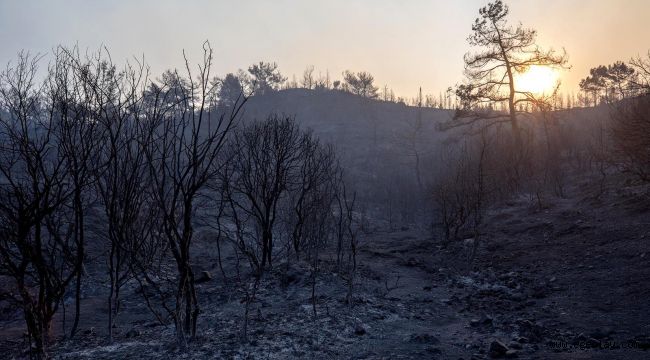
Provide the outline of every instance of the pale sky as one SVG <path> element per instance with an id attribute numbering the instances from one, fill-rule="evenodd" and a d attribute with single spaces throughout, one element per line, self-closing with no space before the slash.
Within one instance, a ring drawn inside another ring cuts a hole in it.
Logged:
<path id="1" fill-rule="evenodd" d="M 463 54 L 470 49 L 466 41 L 479 8 L 488 0 L 329 0 L 325 1 L 295 0 L 193 0 L 180 1 L 158 0 L 105 1 L 91 0 L 57 1 L 0 0 L 0 63 L 2 67 L 22 49 L 35 53 L 48 53 L 56 45 L 79 45 L 81 49 L 95 50 L 103 44 L 110 50 L 114 61 L 121 62 L 133 55 L 145 57 L 155 75 L 168 68 L 182 67 L 183 48 L 198 63 L 202 41 L 209 40 L 216 52 L 214 71 L 220 76 L 262 60 L 277 62 L 282 73 L 290 78 L 294 73 L 299 79 L 307 65 L 314 65 L 317 73 L 329 70 L 331 78 L 337 79 L 345 69 L 372 72 L 379 86 L 390 85 L 399 96 L 414 97 L 420 85 L 425 93 L 436 94 L 462 80 Z M 562 92 L 576 91 L 578 81 L 587 75 L 590 68 L 646 53 L 650 48 L 650 0 L 510 0 L 510 21 L 539 30 L 538 43 L 545 47 L 566 48 L 573 68 L 562 76 Z"/>

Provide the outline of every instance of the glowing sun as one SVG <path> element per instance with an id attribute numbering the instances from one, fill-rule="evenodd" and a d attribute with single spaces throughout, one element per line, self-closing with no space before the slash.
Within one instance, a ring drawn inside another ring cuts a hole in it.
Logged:
<path id="1" fill-rule="evenodd" d="M 515 84 L 517 84 L 518 91 L 524 91 L 536 94 L 550 93 L 554 90 L 559 78 L 559 75 L 557 71 L 551 68 L 543 66 L 537 66 L 533 65 L 527 69 L 527 71 L 518 75 Z"/>

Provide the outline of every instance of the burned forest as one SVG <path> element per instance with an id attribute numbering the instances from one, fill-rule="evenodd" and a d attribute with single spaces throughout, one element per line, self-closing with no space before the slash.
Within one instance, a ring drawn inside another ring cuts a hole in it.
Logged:
<path id="1" fill-rule="evenodd" d="M 0 0 L 1 39 L 0 69 L 0 348 L 8 359 L 640 359 L 650 358 L 650 225 L 650 33 L 644 24 L 650 5 L 642 0 L 567 2 L 480 0 L 452 4 L 443 1 L 381 2 L 226 2 L 182 4 L 176 1 L 106 4 L 69 0 L 56 7 L 41 1 L 30 5 Z M 33 17 L 29 30 L 19 25 Z"/>

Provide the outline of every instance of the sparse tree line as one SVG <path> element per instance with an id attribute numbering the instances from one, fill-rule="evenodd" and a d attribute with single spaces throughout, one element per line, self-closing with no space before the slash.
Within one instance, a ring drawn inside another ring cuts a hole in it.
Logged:
<path id="1" fill-rule="evenodd" d="M 193 247 L 207 223 L 217 248 L 228 244 L 242 262 L 242 268 L 223 275 L 240 286 L 247 294 L 246 311 L 256 295 L 254 290 L 264 273 L 279 263 L 303 260 L 311 265 L 313 310 L 318 309 L 315 286 L 321 251 L 334 251 L 338 269 L 351 298 L 356 267 L 357 227 L 354 192 L 346 188 L 334 149 L 324 144 L 290 118 L 273 115 L 264 120 L 244 121 L 240 116 L 247 99 L 244 88 L 223 86 L 234 79 L 215 80 L 211 71 L 214 53 L 206 42 L 202 61 L 196 67 L 187 63 L 184 71 L 168 71 L 153 81 L 143 60 L 118 68 L 104 51 L 82 57 L 76 48 L 56 48 L 43 81 L 38 81 L 39 58 L 23 53 L 0 76 L 0 276 L 3 301 L 10 301 L 23 310 L 32 357 L 46 357 L 55 315 L 65 309 L 65 299 L 75 298 L 73 321 L 63 321 L 65 337 L 79 332 L 81 296 L 90 247 L 101 250 L 99 260 L 106 263 L 107 300 L 107 334 L 110 342 L 126 284 L 138 284 L 143 301 L 160 323 L 174 324 L 178 345 L 184 348 L 197 331 L 197 321 L 201 312 Z M 281 79 L 273 65 L 261 63 L 250 68 L 255 92 L 272 90 Z"/>
<path id="2" fill-rule="evenodd" d="M 219 97 L 226 102 L 232 102 L 240 92 L 259 95 L 266 92 L 293 89 L 304 89 L 320 91 L 338 91 L 347 92 L 365 98 L 414 106 L 443 109 L 455 109 L 458 105 L 458 98 L 449 92 L 441 93 L 437 96 L 430 94 L 422 95 L 421 91 L 413 98 L 398 96 L 386 85 L 380 88 L 375 83 L 374 77 L 371 73 L 364 71 L 355 72 L 347 70 L 341 74 L 341 80 L 332 79 L 329 72 L 315 74 L 315 67 L 311 65 L 306 67 L 300 80 L 294 74 L 291 79 L 282 75 L 278 68 L 277 63 L 265 62 L 260 62 L 251 66 L 245 71 L 241 69 L 234 73 L 230 73 L 220 78 L 215 78 L 213 82 L 220 93 Z"/>
<path id="3" fill-rule="evenodd" d="M 624 99 L 647 95 L 650 91 L 647 85 L 650 81 L 650 52 L 644 57 L 640 56 L 631 59 L 627 62 L 619 61 L 609 65 L 601 65 L 591 69 L 588 76 L 581 80 L 579 84 L 580 92 L 564 94 L 557 89 L 547 96 L 544 102 L 551 110 L 562 110 L 583 107 L 593 107 L 603 104 L 612 104 Z M 507 111 L 508 105 L 507 101 L 496 100 L 483 104 L 474 104 L 479 108 Z M 532 103 L 523 103 L 517 104 L 517 112 L 533 112 L 538 111 L 539 107 Z"/>
<path id="4" fill-rule="evenodd" d="M 647 86 L 650 81 L 650 53 L 649 51 L 646 58 L 639 57 L 631 59 L 628 63 L 619 61 L 607 66 L 601 65 L 590 70 L 590 75 L 580 81 L 580 88 L 586 95 L 586 101 L 593 106 L 603 103 L 610 104 L 628 98 L 650 93 L 650 88 Z"/>

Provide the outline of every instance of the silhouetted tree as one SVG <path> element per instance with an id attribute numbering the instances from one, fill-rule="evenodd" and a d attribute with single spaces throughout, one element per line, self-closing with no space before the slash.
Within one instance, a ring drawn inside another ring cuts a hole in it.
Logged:
<path id="1" fill-rule="evenodd" d="M 22 308 L 29 337 L 30 355 L 34 349 L 36 358 L 44 357 L 51 335 L 52 320 L 61 303 L 67 288 L 80 269 L 79 239 L 73 236 L 75 223 L 70 209 L 74 188 L 69 179 L 70 162 L 58 139 L 61 123 L 60 118 L 62 110 L 68 103 L 67 93 L 70 89 L 62 77 L 67 77 L 69 69 L 57 68 L 60 59 L 55 58 L 54 63 L 42 85 L 35 82 L 39 58 L 20 52 L 17 63 L 0 74 L 0 200 L 0 274 L 14 280 L 10 287 L 1 290 L 3 297 L 15 300 Z"/>
<path id="2" fill-rule="evenodd" d="M 63 47 L 58 47 L 55 51 L 54 56 L 55 60 L 51 69 L 58 87 L 65 90 L 56 93 L 57 97 L 53 99 L 57 104 L 58 114 L 57 139 L 68 163 L 70 181 L 73 186 L 73 195 L 71 205 L 73 216 L 74 239 L 77 249 L 75 289 L 75 311 L 73 324 L 70 333 L 73 337 L 78 329 L 80 317 L 81 295 L 81 282 L 84 269 L 86 233 L 86 215 L 92 196 L 93 174 L 101 165 L 97 164 L 94 157 L 98 146 L 101 130 L 96 118 L 97 93 L 92 86 L 87 86 L 90 81 L 97 81 L 98 77 L 92 75 L 92 69 L 101 66 L 105 70 L 109 70 L 104 65 L 99 56 L 95 59 L 82 60 L 77 48 L 68 49 Z"/>
<path id="3" fill-rule="evenodd" d="M 92 90 L 96 96 L 92 104 L 95 111 L 95 119 L 102 135 L 92 159 L 99 165 L 93 173 L 96 193 L 105 217 L 105 230 L 100 232 L 100 238 L 105 239 L 108 246 L 108 256 L 109 292 L 107 300 L 108 308 L 108 340 L 112 343 L 113 327 L 120 308 L 120 290 L 134 275 L 135 261 L 139 268 L 146 262 L 142 260 L 150 255 L 151 250 L 147 245 L 152 239 L 155 220 L 154 207 L 151 201 L 149 167 L 144 147 L 149 135 L 146 121 L 152 114 L 147 111 L 157 102 L 164 102 L 168 106 L 179 100 L 181 96 L 175 92 L 184 90 L 186 86 L 174 78 L 174 72 L 166 72 L 163 77 L 174 90 L 174 98 L 163 99 L 156 94 L 162 87 L 149 87 L 149 92 L 143 91 L 148 81 L 144 64 L 134 67 L 128 64 L 120 72 L 110 62 L 101 62 L 100 66 L 88 67 L 88 77 L 84 87 Z M 155 100 L 145 99 L 146 95 L 155 96 Z"/>
<path id="4" fill-rule="evenodd" d="M 624 98 L 631 95 L 635 92 L 636 76 L 635 69 L 624 63 L 620 61 L 608 66 L 603 65 L 590 69 L 590 75 L 580 81 L 579 85 L 581 90 L 592 95 L 595 102 L 601 98 L 606 102 L 610 102 Z"/>
<path id="5" fill-rule="evenodd" d="M 638 76 L 635 80 L 634 86 L 638 89 L 641 93 L 650 94 L 650 51 L 648 51 L 646 58 L 638 57 L 630 60 L 630 65 L 635 69 Z"/>
<path id="6" fill-rule="evenodd" d="M 370 73 L 366 72 L 362 72 L 354 73 L 346 70 L 343 74 L 344 80 L 348 90 L 354 94 L 359 95 L 363 97 L 370 98 L 376 98 L 378 95 L 378 88 L 373 84 L 374 78 Z"/>
<path id="7" fill-rule="evenodd" d="M 420 88 L 418 97 L 415 100 L 417 108 L 414 119 L 409 117 L 406 122 L 407 128 L 403 131 L 397 133 L 396 138 L 397 144 L 399 148 L 403 148 L 407 156 L 412 157 L 414 161 L 414 169 L 415 177 L 419 190 L 423 190 L 423 182 L 421 170 L 422 146 L 423 141 L 422 137 L 423 133 L 422 108 L 422 92 Z"/>
<path id="8" fill-rule="evenodd" d="M 219 106 L 225 109 L 231 109 L 237 104 L 241 102 L 244 92 L 244 88 L 239 78 L 235 74 L 229 73 L 222 79 L 217 80 L 219 84 L 219 89 L 217 93 L 217 97 L 219 102 Z"/>
<path id="9" fill-rule="evenodd" d="M 479 47 L 483 50 L 475 54 L 467 53 L 464 58 L 467 83 L 457 86 L 456 93 L 461 102 L 461 108 L 455 115 L 455 120 L 461 120 L 460 125 L 486 120 L 490 123 L 509 122 L 517 144 L 521 142 L 521 138 L 517 116 L 519 107 L 526 103 L 535 103 L 540 101 L 536 95 L 518 88 L 516 82 L 516 74 L 525 72 L 532 66 L 564 67 L 568 61 L 565 51 L 559 54 L 552 50 L 544 51 L 535 43 L 537 32 L 532 29 L 525 28 L 521 25 L 513 27 L 505 20 L 510 10 L 501 0 L 497 0 L 480 9 L 479 16 L 472 26 L 473 33 L 467 38 L 470 45 Z M 493 110 L 494 105 L 506 101 L 508 105 L 507 115 Z"/>
<path id="10" fill-rule="evenodd" d="M 602 92 L 606 89 L 605 75 L 607 71 L 607 66 L 598 66 L 600 67 L 590 69 L 590 75 L 586 78 L 581 80 L 579 84 L 580 88 L 585 94 L 590 94 L 594 106 L 597 104 Z"/>
<path id="11" fill-rule="evenodd" d="M 349 194 L 343 179 L 343 173 L 339 172 L 338 177 L 336 196 L 337 211 L 335 232 L 337 243 L 337 266 L 341 272 L 341 276 L 347 285 L 346 302 L 351 309 L 353 302 L 353 294 L 354 286 L 358 264 L 357 261 L 357 254 L 359 246 L 359 239 L 358 235 L 360 228 L 358 221 L 355 219 L 356 203 L 356 192 Z"/>
<path id="12" fill-rule="evenodd" d="M 169 314 L 174 321 L 176 332 L 180 346 L 186 346 L 187 336 L 195 337 L 198 317 L 200 310 L 196 292 L 194 271 L 192 267 L 191 249 L 194 238 L 193 214 L 197 211 L 196 199 L 206 188 L 206 184 L 217 175 L 219 169 L 215 166 L 227 137 L 233 126 L 243 103 L 238 104 L 228 113 L 215 114 L 213 91 L 210 79 L 213 51 L 207 41 L 204 45 L 204 57 L 198 67 L 199 73 L 195 78 L 186 59 L 187 78 L 188 86 L 186 92 L 184 88 L 172 87 L 165 91 L 173 91 L 172 98 L 179 99 L 176 103 L 155 112 L 151 119 L 150 136 L 144 148 L 149 166 L 149 174 L 152 183 L 151 190 L 155 204 L 160 215 L 160 236 L 163 236 L 177 266 L 176 287 L 174 296 L 175 302 Z M 181 79 L 172 79 L 171 84 L 178 83 Z M 170 97 L 166 95 L 158 98 L 164 99 Z"/>
<path id="13" fill-rule="evenodd" d="M 314 71 L 314 67 L 315 66 L 311 65 L 304 70 L 303 74 L 303 78 L 301 82 L 302 87 L 306 88 L 307 89 L 311 89 L 314 87 L 315 83 L 314 77 L 313 75 Z"/>
<path id="14" fill-rule="evenodd" d="M 258 62 L 260 63 L 252 65 L 247 69 L 252 78 L 252 89 L 255 94 L 262 94 L 267 91 L 272 90 L 277 90 L 279 87 L 286 79 L 279 71 L 276 63 Z"/>
<path id="15" fill-rule="evenodd" d="M 291 208 L 289 222 L 292 226 L 291 235 L 292 244 L 296 257 L 298 257 L 305 246 L 315 252 L 323 241 L 320 237 L 329 233 L 326 229 L 331 213 L 331 206 L 334 200 L 336 176 L 338 171 L 335 154 L 332 146 L 324 146 L 315 138 L 311 132 L 304 132 L 301 138 L 298 151 L 300 158 L 295 169 L 292 173 L 288 184 L 289 198 Z"/>
<path id="16" fill-rule="evenodd" d="M 233 159 L 229 164 L 231 177 L 228 182 L 230 210 L 235 224 L 239 224 L 240 232 L 251 226 L 258 231 L 240 238 L 240 247 L 247 255 L 257 273 L 262 273 L 267 264 L 271 265 L 274 245 L 274 232 L 279 212 L 279 204 L 288 191 L 290 178 L 293 174 L 293 169 L 299 164 L 300 158 L 299 150 L 301 135 L 298 127 L 292 119 L 273 116 L 262 122 L 257 121 L 247 125 L 235 133 L 229 156 Z M 250 226 L 246 221 L 252 221 Z M 252 240 L 252 244 L 245 243 Z"/>

